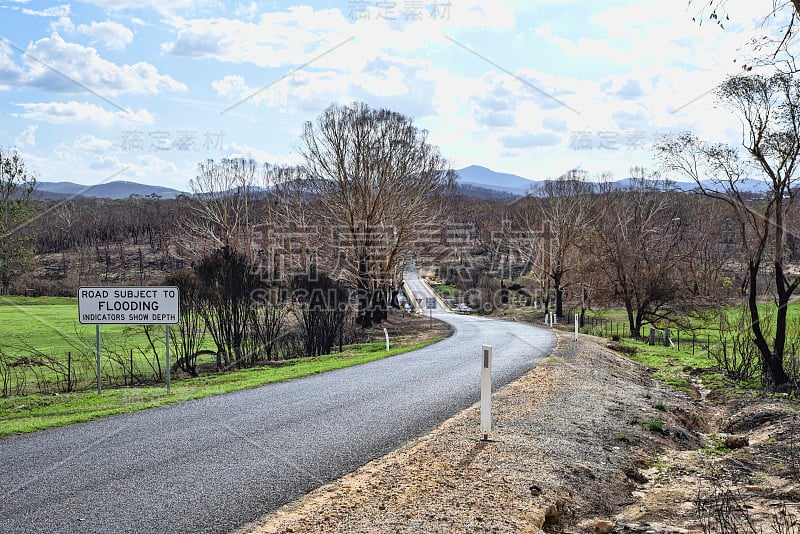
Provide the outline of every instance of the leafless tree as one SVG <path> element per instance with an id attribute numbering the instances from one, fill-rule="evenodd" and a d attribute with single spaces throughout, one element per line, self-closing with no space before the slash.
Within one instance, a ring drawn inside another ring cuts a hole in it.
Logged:
<path id="1" fill-rule="evenodd" d="M 742 146 L 747 157 L 743 158 L 738 150 L 727 145 L 706 143 L 688 133 L 659 145 L 658 149 L 665 169 L 693 179 L 702 193 L 729 206 L 739 235 L 742 254 L 747 264 L 747 291 L 753 338 L 761 354 L 766 373 L 778 387 L 790 381 L 784 368 L 788 302 L 800 283 L 800 276 L 787 273 L 785 264 L 786 244 L 786 221 L 798 193 L 798 166 L 800 159 L 800 84 L 794 75 L 779 73 L 769 77 L 756 75 L 731 77 L 718 88 L 717 97 L 740 117 L 743 127 Z M 776 322 L 773 336 L 765 336 L 759 305 L 759 274 L 763 263 L 772 261 L 775 290 Z M 747 179 L 759 175 L 767 187 L 763 197 L 754 200 L 746 189 Z"/>
<path id="2" fill-rule="evenodd" d="M 677 200 L 676 193 L 664 190 L 663 182 L 639 176 L 634 178 L 630 186 L 624 189 L 608 183 L 602 185 L 592 204 L 591 244 L 601 269 L 610 283 L 614 296 L 626 308 L 631 336 L 640 336 L 642 325 L 667 317 L 670 305 L 675 303 L 681 290 L 680 269 L 685 257 L 681 247 L 683 222 L 676 214 Z"/>
<path id="3" fill-rule="evenodd" d="M 534 221 L 545 230 L 542 236 L 544 248 L 543 252 L 546 257 L 546 274 L 552 281 L 555 298 L 555 314 L 563 318 L 563 295 L 566 282 L 565 277 L 571 269 L 570 254 L 577 246 L 583 237 L 588 216 L 588 208 L 592 198 L 593 187 L 585 181 L 585 176 L 571 171 L 554 180 L 545 181 L 535 189 L 535 194 L 541 198 L 541 202 L 534 203 L 535 209 Z"/>
<path id="4" fill-rule="evenodd" d="M 410 250 L 427 222 L 436 216 L 436 204 L 432 202 L 432 196 L 445 185 L 448 175 L 445 162 L 437 148 L 428 143 L 426 132 L 417 128 L 409 117 L 384 109 L 372 109 L 361 102 L 346 106 L 334 105 L 326 109 L 315 122 L 306 122 L 301 139 L 301 151 L 307 173 L 322 201 L 319 217 L 324 226 L 333 230 L 342 270 L 359 291 L 358 318 L 361 326 L 367 326 L 384 315 L 386 293 L 399 284 L 397 267 L 404 253 Z"/>
<path id="5" fill-rule="evenodd" d="M 186 239 L 181 248 L 192 257 L 200 257 L 216 249 L 227 246 L 246 255 L 250 262 L 254 259 L 255 248 L 252 231 L 253 227 L 251 208 L 256 194 L 257 174 L 259 167 L 255 161 L 242 159 L 224 159 L 219 161 L 209 160 L 198 164 L 198 176 L 189 182 L 193 196 L 183 198 L 187 208 L 187 215 L 181 223 Z"/>
<path id="6" fill-rule="evenodd" d="M 747 54 L 742 66 L 745 71 L 749 72 L 755 67 L 764 67 L 777 68 L 785 72 L 798 72 L 796 41 L 800 27 L 800 0 L 772 0 L 771 7 L 765 1 L 764 16 L 749 43 L 752 54 Z M 690 0 L 689 4 L 697 7 L 693 19 L 702 25 L 704 21 L 709 21 L 723 29 L 732 20 L 728 10 L 729 0 Z"/>

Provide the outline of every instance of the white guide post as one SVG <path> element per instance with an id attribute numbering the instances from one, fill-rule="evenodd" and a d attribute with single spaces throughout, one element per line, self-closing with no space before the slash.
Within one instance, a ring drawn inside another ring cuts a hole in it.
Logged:
<path id="1" fill-rule="evenodd" d="M 492 357 L 492 346 L 482 344 L 481 373 L 481 432 L 483 440 L 488 440 L 488 436 L 491 431 L 491 405 L 492 383 L 491 379 Z"/>
<path id="2" fill-rule="evenodd" d="M 578 341 L 579 327 L 579 314 L 575 314 L 574 318 L 575 326 L 574 325 L 575 331 L 575 340 Z"/>
<path id="3" fill-rule="evenodd" d="M 388 332 L 387 328 L 384 328 L 385 337 L 386 349 L 387 353 L 390 349 L 390 345 Z"/>

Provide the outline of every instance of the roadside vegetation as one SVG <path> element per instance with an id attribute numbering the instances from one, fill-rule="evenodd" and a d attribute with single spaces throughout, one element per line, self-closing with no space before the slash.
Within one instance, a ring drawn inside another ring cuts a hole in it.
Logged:
<path id="1" fill-rule="evenodd" d="M 172 200 L 133 198 L 122 201 L 80 199 L 58 202 L 36 200 L 34 181 L 17 151 L 0 152 L 4 197 L 0 198 L 5 248 L 0 253 L 4 308 L 13 311 L 0 326 L 0 392 L 5 398 L 83 391 L 93 388 L 93 337 L 91 329 L 60 321 L 58 296 L 72 297 L 82 285 L 172 285 L 180 288 L 180 322 L 173 327 L 171 354 L 175 375 L 205 379 L 306 358 L 319 358 L 374 339 L 399 315 L 404 317 L 403 273 L 412 264 L 429 276 L 444 299 L 468 312 L 570 327 L 576 314 L 583 331 L 600 331 L 680 388 L 689 380 L 677 368 L 697 369 L 704 379 L 787 393 L 797 392 L 800 375 L 796 290 L 800 285 L 800 215 L 794 202 L 799 186 L 794 170 L 800 160 L 800 76 L 780 72 L 773 75 L 745 74 L 729 78 L 715 94 L 744 126 L 742 149 L 726 147 L 685 134 L 657 144 L 658 169 L 634 167 L 624 182 L 574 169 L 538 185 L 522 198 L 484 198 L 463 193 L 438 150 L 407 116 L 363 104 L 333 105 L 303 127 L 299 145 L 302 165 L 289 166 L 238 159 L 199 162 L 191 194 Z M 104 386 L 145 388 L 164 381 L 163 328 L 128 326 L 102 327 Z M 42 306 L 12 295 L 38 296 Z M 675 347 L 663 347 L 666 328 Z M 673 179 L 689 180 L 691 185 L 677 186 Z"/>
<path id="2" fill-rule="evenodd" d="M 268 384 L 302 377 L 369 362 L 419 349 L 438 341 L 447 335 L 446 329 L 439 328 L 431 332 L 425 328 L 418 333 L 393 339 L 393 344 L 387 352 L 384 340 L 345 346 L 341 352 L 322 356 L 290 359 L 222 373 L 210 373 L 195 377 L 185 375 L 175 378 L 168 395 L 163 382 L 148 381 L 122 387 L 108 387 L 99 396 L 96 390 L 58 393 L 54 391 L 47 394 L 40 392 L 0 398 L 0 437 L 86 421 L 115 414 L 126 413 L 183 401 L 243 390 Z M 427 321 L 416 321 L 427 325 Z"/>

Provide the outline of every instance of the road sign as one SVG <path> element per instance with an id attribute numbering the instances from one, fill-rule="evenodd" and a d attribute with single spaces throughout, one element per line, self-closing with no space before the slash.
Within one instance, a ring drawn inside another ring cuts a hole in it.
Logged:
<path id="1" fill-rule="evenodd" d="M 436 299 L 433 297 L 426 297 L 426 308 L 431 309 L 435 309 L 436 307 Z"/>
<path id="2" fill-rule="evenodd" d="M 79 323 L 86 324 L 177 324 L 179 316 L 179 291 L 177 287 L 165 286 L 147 286 L 145 287 L 81 287 L 78 291 L 78 303 Z"/>

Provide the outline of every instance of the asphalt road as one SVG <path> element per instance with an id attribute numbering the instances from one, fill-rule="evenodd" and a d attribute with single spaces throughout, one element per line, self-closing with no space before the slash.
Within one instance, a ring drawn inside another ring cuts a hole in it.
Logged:
<path id="1" fill-rule="evenodd" d="M 0 440 L 0 533 L 60 532 L 230 532 L 422 434 L 479 399 L 480 344 L 493 345 L 493 377 L 495 388 L 522 375 L 553 348 L 555 336 L 545 330 L 512 322 L 493 321 L 435 311 L 434 315 L 452 324 L 457 330 L 450 339 L 421 350 L 363 365 L 260 388 Z M 424 290 L 410 274 L 408 283 L 425 297 Z"/>

